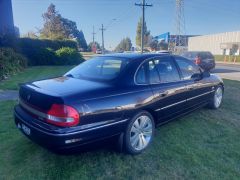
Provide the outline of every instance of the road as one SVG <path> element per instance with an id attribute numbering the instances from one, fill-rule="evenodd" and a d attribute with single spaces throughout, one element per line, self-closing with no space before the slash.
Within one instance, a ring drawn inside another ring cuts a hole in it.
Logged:
<path id="1" fill-rule="evenodd" d="M 231 64 L 217 63 L 216 68 L 210 72 L 217 74 L 221 77 L 225 79 L 235 80 L 240 81 L 240 64 Z"/>

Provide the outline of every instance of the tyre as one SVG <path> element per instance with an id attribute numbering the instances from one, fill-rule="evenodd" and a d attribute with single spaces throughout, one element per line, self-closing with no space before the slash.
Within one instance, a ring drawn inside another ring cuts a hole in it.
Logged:
<path id="1" fill-rule="evenodd" d="M 149 145 L 152 142 L 154 134 L 155 126 L 155 124 L 153 118 L 151 114 L 145 111 L 142 111 L 132 118 L 128 125 L 124 135 L 124 140 L 123 138 L 124 143 L 125 151 L 130 154 L 134 154 L 132 155 L 138 154 L 144 151 Z"/>
<path id="2" fill-rule="evenodd" d="M 214 93 L 214 97 L 213 98 L 209 104 L 209 108 L 213 109 L 217 109 L 221 106 L 222 102 L 223 94 L 223 88 L 220 84 L 216 89 Z"/>

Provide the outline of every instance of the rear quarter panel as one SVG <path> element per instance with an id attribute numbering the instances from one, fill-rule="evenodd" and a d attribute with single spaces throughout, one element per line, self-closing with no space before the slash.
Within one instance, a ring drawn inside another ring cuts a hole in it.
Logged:
<path id="1" fill-rule="evenodd" d="M 120 88 L 114 93 L 103 96 L 94 97 L 94 98 L 83 99 L 79 104 L 75 104 L 79 109 L 82 113 L 81 114 L 80 125 L 102 122 L 106 121 L 109 122 L 115 122 L 126 119 L 126 123 L 130 119 L 139 111 L 146 108 L 150 108 L 153 97 L 153 94 L 149 86 L 128 86 L 130 87 Z"/>

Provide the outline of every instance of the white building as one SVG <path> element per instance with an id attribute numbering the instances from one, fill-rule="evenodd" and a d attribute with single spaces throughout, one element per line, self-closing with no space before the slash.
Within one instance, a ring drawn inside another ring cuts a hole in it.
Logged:
<path id="1" fill-rule="evenodd" d="M 237 32 L 228 32 L 216 34 L 199 36 L 194 37 L 190 37 L 188 43 L 188 50 L 191 51 L 210 51 L 212 54 L 217 55 L 240 55 L 240 31 L 235 31 Z"/>

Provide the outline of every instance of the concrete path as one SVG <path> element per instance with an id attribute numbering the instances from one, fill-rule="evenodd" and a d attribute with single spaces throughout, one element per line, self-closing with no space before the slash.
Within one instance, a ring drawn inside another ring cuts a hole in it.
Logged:
<path id="1" fill-rule="evenodd" d="M 5 90 L 7 91 L 0 90 L 0 101 L 11 100 L 16 100 L 18 97 L 18 91 L 12 90 Z"/>
<path id="2" fill-rule="evenodd" d="M 227 79 L 240 81 L 240 64 L 238 63 L 234 64 L 226 63 L 217 63 L 215 69 L 211 72 L 217 74 L 221 77 Z"/>

